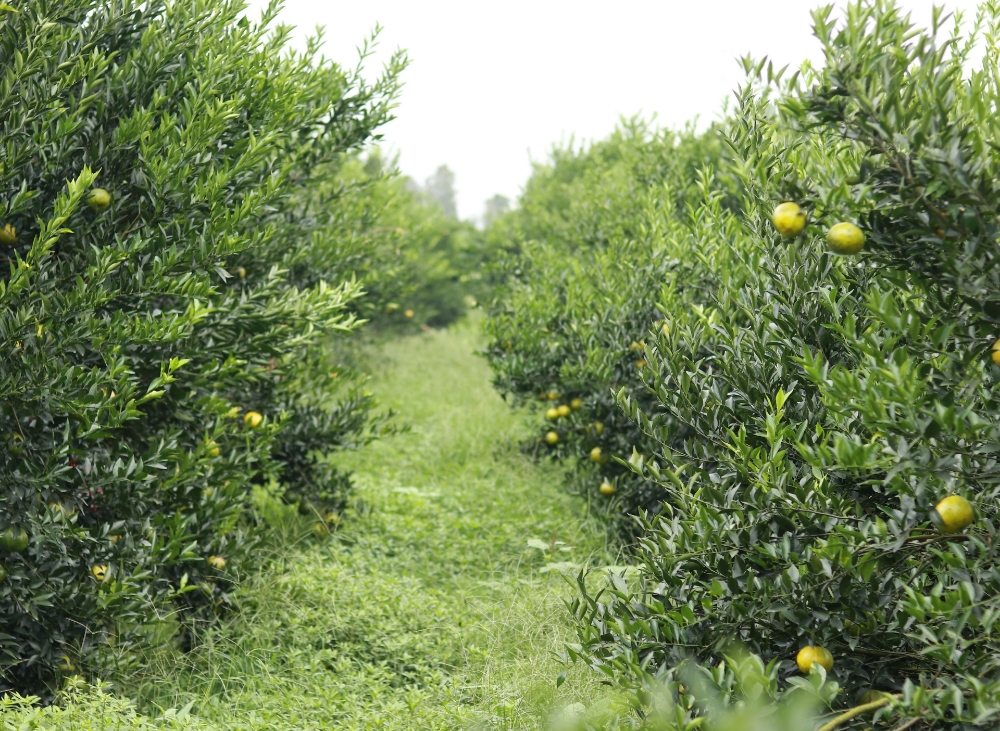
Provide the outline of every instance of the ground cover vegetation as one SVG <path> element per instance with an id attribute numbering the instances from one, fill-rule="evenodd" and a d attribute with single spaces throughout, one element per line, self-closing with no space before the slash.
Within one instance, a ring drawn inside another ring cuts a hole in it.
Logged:
<path id="1" fill-rule="evenodd" d="M 320 58 L 316 43 L 300 54 L 287 51 L 288 29 L 270 28 L 276 7 L 259 24 L 244 19 L 240 2 L 147 3 L 53 0 L 0 5 L 0 52 L 3 62 L 0 240 L 8 267 L 0 285 L 3 394 L 0 493 L 0 688 L 47 695 L 63 676 L 81 672 L 93 677 L 135 657 L 124 651 L 155 636 L 150 627 L 169 618 L 179 629 L 179 642 L 189 645 L 199 620 L 209 620 L 228 605 L 233 582 L 254 566 L 256 533 L 250 498 L 256 488 L 288 502 L 306 502 L 320 521 L 334 520 L 348 483 L 321 455 L 339 446 L 362 444 L 382 427 L 371 395 L 351 372 L 338 374 L 319 353 L 329 336 L 357 328 L 362 280 L 380 255 L 361 215 L 368 202 L 344 182 L 343 168 L 391 115 L 404 58 L 397 54 L 375 82 Z"/>
<path id="2" fill-rule="evenodd" d="M 996 571 L 998 327 L 996 253 L 998 232 L 997 65 L 1000 6 L 988 2 L 963 25 L 938 12 L 929 30 L 917 29 L 893 2 L 852 2 L 839 20 L 829 7 L 814 12 L 814 29 L 825 50 L 824 65 L 790 74 L 747 59 L 748 81 L 721 132 L 726 151 L 694 163 L 702 187 L 683 214 L 668 206 L 648 216 L 635 209 L 589 251 L 585 212 L 613 199 L 615 185 L 601 183 L 600 163 L 582 154 L 572 173 L 561 158 L 535 175 L 541 186 L 561 170 L 578 181 L 594 175 L 593 187 L 576 186 L 573 200 L 551 196 L 533 210 L 531 184 L 522 210 L 508 217 L 535 238 L 509 237 L 527 252 L 523 269 L 510 268 L 491 325 L 491 357 L 500 387 L 522 395 L 548 389 L 585 398 L 558 379 L 586 362 L 592 387 L 612 387 L 630 439 L 612 453 L 650 496 L 625 505 L 637 509 L 634 572 L 613 577 L 598 593 L 584 586 L 574 608 L 581 628 L 573 654 L 630 691 L 653 727 L 748 727 L 748 717 L 725 718 L 721 709 L 735 702 L 813 700 L 814 727 L 978 728 L 996 725 L 1000 702 L 994 622 L 1000 609 Z M 607 275 L 617 261 L 638 272 L 673 258 L 686 265 L 630 292 L 616 289 L 643 279 Z M 619 329 L 608 303 L 632 302 L 646 321 L 642 333 Z M 632 341 L 640 345 L 643 363 L 629 382 L 608 377 L 610 363 L 627 361 Z M 557 430 L 556 447 L 585 462 L 590 443 Z M 618 330 L 619 338 L 592 350 L 590 337 Z M 552 220 L 568 222 L 569 234 L 561 238 Z M 664 240 L 651 248 L 649 232 L 659 230 Z"/>

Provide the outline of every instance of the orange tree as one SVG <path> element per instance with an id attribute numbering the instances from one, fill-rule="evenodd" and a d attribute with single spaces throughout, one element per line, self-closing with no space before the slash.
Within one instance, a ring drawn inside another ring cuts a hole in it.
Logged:
<path id="1" fill-rule="evenodd" d="M 286 52 L 287 29 L 248 22 L 236 0 L 183 2 L 41 0 L 0 4 L 0 52 L 4 93 L 0 99 L 0 244 L 8 269 L 0 284 L 0 389 L 0 463 L 0 689 L 39 693 L 51 688 L 59 673 L 94 670 L 145 635 L 144 621 L 179 608 L 182 624 L 225 605 L 232 580 L 252 556 L 251 486 L 277 484 L 302 492 L 323 488 L 322 501 L 337 502 L 328 484 L 317 486 L 318 450 L 367 438 L 371 398 L 356 392 L 340 404 L 314 399 L 316 379 L 302 372 L 319 338 L 358 326 L 347 308 L 362 291 L 338 251 L 333 220 L 351 212 L 311 207 L 300 191 L 335 173 L 345 151 L 362 145 L 390 115 L 402 58 L 396 57 L 376 84 L 317 57 L 316 43 L 300 54 Z"/>
<path id="2" fill-rule="evenodd" d="M 651 326 L 658 333 L 675 307 L 696 307 L 707 323 L 713 315 L 703 307 L 716 284 L 702 275 L 698 242 L 708 232 L 737 228 L 731 211 L 736 183 L 724 172 L 716 172 L 724 150 L 716 134 L 654 132 L 647 124 L 632 119 L 607 139 L 584 149 L 556 149 L 549 165 L 537 165 L 517 209 L 496 220 L 486 234 L 490 247 L 500 252 L 490 272 L 497 285 L 486 327 L 491 340 L 486 352 L 495 373 L 495 386 L 516 401 L 539 403 L 539 440 L 528 446 L 576 464 L 575 489 L 602 501 L 613 493 L 613 503 L 622 514 L 640 507 L 655 508 L 662 499 L 661 487 L 630 471 L 614 458 L 626 459 L 633 453 L 649 455 L 657 442 L 646 437 L 616 406 L 613 393 L 622 387 L 649 406 L 653 403 L 641 387 L 641 374 L 647 367 Z"/>
<path id="3" fill-rule="evenodd" d="M 920 718 L 926 728 L 969 728 L 995 725 L 1000 711 L 1000 648 L 991 630 L 1000 610 L 996 546 L 1000 437 L 997 357 L 990 352 L 1000 330 L 997 242 L 1000 229 L 997 56 L 1000 6 L 985 4 L 971 33 L 945 32 L 940 12 L 929 31 L 918 31 L 891 1 L 872 0 L 850 4 L 840 25 L 828 7 L 815 12 L 815 33 L 825 47 L 825 66 L 782 80 L 768 65 L 745 62 L 751 77 L 726 136 L 745 190 L 743 231 L 722 267 L 712 257 L 718 237 L 705 242 L 705 265 L 722 284 L 711 300 L 718 317 L 710 326 L 680 310 L 667 334 L 650 337 L 646 386 L 655 406 L 619 393 L 618 404 L 645 433 L 660 442 L 655 458 L 631 467 L 661 485 L 667 498 L 661 514 L 644 518 L 633 582 L 617 576 L 602 592 L 588 593 L 575 604 L 582 626 L 574 653 L 628 686 L 643 688 L 676 680 L 688 660 L 715 665 L 738 646 L 758 655 L 766 693 L 777 699 L 787 687 L 810 689 L 834 706 L 883 705 L 875 724 Z M 805 230 L 782 236 L 770 219 L 776 205 L 791 201 L 807 213 Z M 871 718 L 847 714 L 838 723 L 871 725 Z M 694 698 L 687 717 L 707 709 Z M 984 59 L 973 67 L 977 40 Z M 713 692 L 726 691 L 723 672 Z"/>

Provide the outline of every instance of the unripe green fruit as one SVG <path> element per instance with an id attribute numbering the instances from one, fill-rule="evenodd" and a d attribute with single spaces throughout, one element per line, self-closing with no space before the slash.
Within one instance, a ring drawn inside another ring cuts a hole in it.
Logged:
<path id="1" fill-rule="evenodd" d="M 20 553 L 26 550 L 29 544 L 29 537 L 27 532 L 21 528 L 9 527 L 0 534 L 0 548 L 11 553 Z"/>

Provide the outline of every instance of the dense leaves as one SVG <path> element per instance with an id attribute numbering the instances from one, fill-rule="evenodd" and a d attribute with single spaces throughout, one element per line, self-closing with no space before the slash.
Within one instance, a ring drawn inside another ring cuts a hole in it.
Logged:
<path id="1" fill-rule="evenodd" d="M 723 156 L 719 136 L 653 132 L 648 125 L 634 120 L 625 122 L 610 139 L 581 150 L 555 149 L 550 166 L 537 166 L 518 208 L 494 223 L 487 235 L 503 252 L 492 273 L 498 284 L 486 329 L 493 340 L 487 350 L 498 388 L 520 401 L 541 401 L 539 449 L 580 461 L 575 485 L 586 494 L 596 496 L 604 480 L 615 486 L 615 503 L 625 512 L 658 506 L 662 492 L 652 481 L 637 478 L 613 458 L 628 459 L 634 449 L 647 457 L 656 446 L 616 406 L 613 392 L 623 388 L 648 406 L 653 402 L 641 387 L 641 373 L 647 366 L 646 346 L 652 326 L 658 333 L 675 302 L 702 306 L 713 289 L 701 270 L 700 233 L 734 226 L 731 210 L 733 183 L 730 176 L 711 172 Z M 570 408 L 568 415 L 545 414 L 562 405 Z M 544 434 L 554 432 L 559 440 L 546 446 Z"/>
<path id="2" fill-rule="evenodd" d="M 43 1 L 0 6 L 0 215 L 16 236 L 2 248 L 10 271 L 0 283 L 0 387 L 4 406 L 0 415 L 0 529 L 24 530 L 30 538 L 27 550 L 3 552 L 6 579 L 0 586 L 0 684 L 37 693 L 59 673 L 98 668 L 117 649 L 143 639 L 145 620 L 179 609 L 211 612 L 226 603 L 232 579 L 252 555 L 247 510 L 251 486 L 272 486 L 335 507 L 343 481 L 322 467 L 319 451 L 365 439 L 370 432 L 371 397 L 350 386 L 339 396 L 319 386 L 306 353 L 327 334 L 354 330 L 359 320 L 347 309 L 362 291 L 336 234 L 346 206 L 324 182 L 336 175 L 345 152 L 365 142 L 390 115 L 402 59 L 396 56 L 377 83 L 317 58 L 315 45 L 302 55 L 285 52 L 287 29 L 266 30 L 241 16 L 241 2 Z M 107 191 L 111 203 L 102 208 L 90 197 L 97 188 Z M 303 195 L 306 188 L 331 193 Z"/>
<path id="3" fill-rule="evenodd" d="M 724 134 L 742 199 L 740 217 L 697 231 L 697 274 L 664 275 L 662 290 L 609 291 L 623 283 L 604 281 L 606 299 L 655 297 L 667 327 L 646 330 L 642 385 L 617 390 L 618 407 L 655 447 L 629 464 L 636 475 L 661 489 L 658 510 L 641 516 L 634 573 L 614 577 L 602 592 L 586 591 L 575 607 L 582 629 L 574 653 L 625 686 L 644 689 L 665 681 L 674 693 L 690 659 L 723 670 L 741 665 L 725 656 L 745 647 L 761 659 L 754 693 L 810 692 L 835 707 L 855 706 L 878 690 L 894 694 L 879 716 L 923 719 L 926 728 L 995 725 L 1000 708 L 1000 651 L 992 629 L 1000 608 L 996 547 L 998 421 L 997 370 L 989 350 L 996 337 L 997 165 L 997 47 L 1000 7 L 985 4 L 974 27 L 947 33 L 940 13 L 929 30 L 919 32 L 891 1 L 873 0 L 849 5 L 842 23 L 835 23 L 829 7 L 815 12 L 815 31 L 826 51 L 825 65 L 786 77 L 765 63 L 745 62 L 750 77 Z M 826 232 L 841 221 L 859 224 L 868 239 L 860 255 L 839 258 L 827 249 Z M 783 239 L 768 220 L 775 205 L 791 199 L 807 210 L 810 221 L 798 239 Z M 934 507 L 946 496 L 960 495 L 975 506 L 974 523 L 962 532 L 946 532 Z M 833 654 L 834 669 L 805 681 L 794 661 L 800 647 L 823 646 Z M 701 695 L 705 702 L 733 685 L 722 674 Z M 702 300 L 677 298 L 692 281 L 704 282 Z M 699 710 L 688 698 L 679 728 Z M 611 259 L 620 247 L 601 244 Z"/>

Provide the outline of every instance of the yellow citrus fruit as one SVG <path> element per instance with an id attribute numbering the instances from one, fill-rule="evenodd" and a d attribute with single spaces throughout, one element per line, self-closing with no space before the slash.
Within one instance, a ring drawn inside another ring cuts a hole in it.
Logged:
<path id="1" fill-rule="evenodd" d="M 236 269 L 237 276 L 238 275 L 241 279 L 246 277 L 246 269 L 241 266 Z"/>
<path id="2" fill-rule="evenodd" d="M 571 408 L 567 405 L 564 404 L 557 407 L 558 416 L 563 417 L 568 416 L 571 412 Z"/>
<path id="3" fill-rule="evenodd" d="M 798 205 L 793 202 L 785 202 L 778 205 L 774 210 L 772 214 L 772 222 L 781 235 L 787 238 L 794 238 L 799 235 L 806 225 L 807 218 L 805 213 Z"/>
<path id="4" fill-rule="evenodd" d="M 972 505 L 963 497 L 956 495 L 951 495 L 940 501 L 934 509 L 939 517 L 942 531 L 948 533 L 957 533 L 971 524 L 974 519 L 974 513 Z"/>
<path id="5" fill-rule="evenodd" d="M 107 565 L 94 565 L 91 570 L 94 577 L 99 581 L 103 581 L 107 575 L 108 567 Z"/>
<path id="6" fill-rule="evenodd" d="M 603 452 L 600 446 L 593 448 L 590 452 L 590 459 L 595 462 L 601 462 L 603 456 Z"/>
<path id="7" fill-rule="evenodd" d="M 0 244 L 5 245 L 12 245 L 16 243 L 17 237 L 16 230 L 14 226 L 10 224 L 5 224 L 0 230 Z"/>
<path id="8" fill-rule="evenodd" d="M 612 483 L 605 479 L 601 484 L 599 488 L 600 493 L 605 496 L 612 496 L 615 492 L 615 487 Z"/>
<path id="9" fill-rule="evenodd" d="M 643 351 L 645 347 L 645 344 L 634 341 L 629 345 L 629 350 L 636 352 Z"/>
<path id="10" fill-rule="evenodd" d="M 414 317 L 414 311 L 409 309 L 404 312 L 404 316 L 408 318 L 410 318 Z"/>
<path id="11" fill-rule="evenodd" d="M 561 394 L 554 390 L 548 392 L 547 397 L 549 401 L 554 401 L 559 399 Z"/>
<path id="12" fill-rule="evenodd" d="M 108 191 L 102 188 L 95 188 L 87 195 L 86 202 L 92 211 L 99 212 L 104 210 L 110 205 L 111 197 Z"/>
<path id="13" fill-rule="evenodd" d="M 255 411 L 248 411 L 244 417 L 244 424 L 252 428 L 258 427 L 261 423 L 263 418 L 261 414 Z"/>
<path id="14" fill-rule="evenodd" d="M 852 223 L 844 222 L 837 224 L 830 228 L 827 234 L 828 249 L 837 255 L 855 255 L 863 249 L 865 242 L 865 235 L 859 227 Z"/>
<path id="15" fill-rule="evenodd" d="M 554 431 L 548 431 L 545 436 L 545 441 L 550 445 L 556 445 L 559 441 L 559 435 Z"/>
<path id="16" fill-rule="evenodd" d="M 218 457 L 220 454 L 220 449 L 217 443 L 213 440 L 208 440 L 205 444 L 206 448 L 206 452 L 209 456 L 214 457 Z"/>
<path id="17" fill-rule="evenodd" d="M 225 558 L 216 555 L 208 556 L 207 562 L 211 567 L 215 569 L 220 571 L 225 569 L 227 562 Z"/>
<path id="18" fill-rule="evenodd" d="M 594 430 L 595 434 L 599 436 L 603 434 L 604 426 L 602 422 L 595 422 L 593 426 L 594 426 Z"/>
<path id="19" fill-rule="evenodd" d="M 313 531 L 314 535 L 318 538 L 322 538 L 326 537 L 329 533 L 329 527 L 325 523 L 321 522 L 316 522 L 313 527 Z"/>
<path id="20" fill-rule="evenodd" d="M 825 648 L 818 646 L 807 646 L 800 649 L 796 657 L 796 662 L 800 671 L 807 674 L 811 672 L 812 667 L 815 662 L 829 672 L 833 668 L 834 662 L 832 654 Z"/>
<path id="21" fill-rule="evenodd" d="M 559 410 L 553 406 L 546 411 L 546 418 L 553 421 L 558 419 L 560 415 Z"/>
<path id="22" fill-rule="evenodd" d="M 994 363 L 1000 366 L 1000 339 L 998 339 L 993 345 L 991 349 L 991 356 Z"/>
<path id="23" fill-rule="evenodd" d="M 643 368 L 647 365 L 647 361 L 645 359 L 641 359 L 635 362 L 635 364 L 637 368 Z"/>
<path id="24" fill-rule="evenodd" d="M 330 511 L 325 514 L 324 519 L 326 523 L 335 524 L 339 523 L 340 518 L 338 514 L 334 512 Z"/>
<path id="25" fill-rule="evenodd" d="M 664 336 L 669 335 L 670 331 L 670 327 L 668 323 L 664 321 L 661 328 L 661 332 Z"/>
<path id="26" fill-rule="evenodd" d="M 578 397 L 573 399 L 570 401 L 570 406 L 573 410 L 577 410 L 583 407 L 583 400 Z"/>

